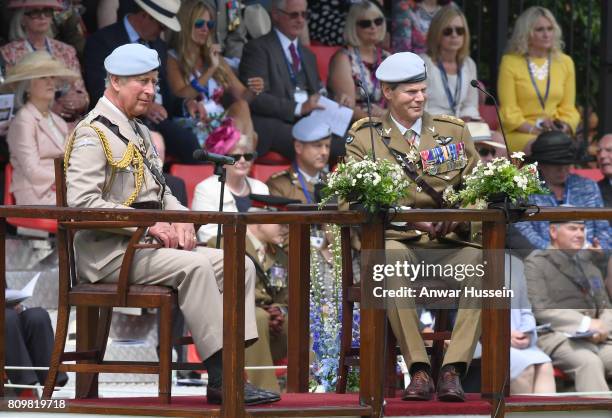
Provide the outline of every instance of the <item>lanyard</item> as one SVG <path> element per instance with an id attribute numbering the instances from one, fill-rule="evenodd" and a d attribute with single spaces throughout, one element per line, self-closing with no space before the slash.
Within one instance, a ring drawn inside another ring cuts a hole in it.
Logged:
<path id="1" fill-rule="evenodd" d="M 311 195 L 306 186 L 306 183 L 304 177 L 302 173 L 297 166 L 298 165 L 294 163 L 293 168 L 295 172 L 296 172 L 305 197 L 308 204 L 311 204 L 313 201 Z"/>
<path id="2" fill-rule="evenodd" d="M 449 106 L 453 113 L 453 115 L 457 116 L 457 109 L 461 92 L 462 77 L 461 68 L 462 67 L 458 67 L 456 83 L 454 97 L 451 93 L 447 74 L 442 63 L 438 62 L 438 67 L 440 71 L 442 78 L 444 88 L 447 98 Z"/>
<path id="3" fill-rule="evenodd" d="M 358 47 L 354 47 L 355 54 L 357 59 L 358 66 L 359 66 L 361 82 L 363 83 L 365 91 L 372 101 L 376 99 L 375 95 L 379 85 L 378 79 L 374 76 L 372 72 L 370 74 L 370 80 L 373 85 L 372 92 L 368 91 L 368 83 L 366 83 L 365 66 L 362 60 L 360 52 Z M 381 52 L 378 47 L 376 50 L 376 65 L 374 69 L 374 72 L 380 64 L 381 60 Z"/>
<path id="4" fill-rule="evenodd" d="M 294 87 L 294 89 L 297 85 L 297 75 L 294 70 L 292 64 L 288 58 L 285 52 L 285 48 L 282 46 L 282 42 L 280 42 L 280 37 L 279 40 L 283 54 L 288 70 L 291 81 Z M 300 59 L 301 66 L 303 69 L 303 59 L 301 49 L 299 45 L 297 45 L 296 50 L 298 55 Z"/>
<path id="5" fill-rule="evenodd" d="M 53 55 L 51 49 L 50 45 L 47 38 L 45 36 L 45 47 L 47 51 L 50 55 Z M 29 41 L 31 40 L 27 40 L 27 43 L 31 52 L 33 52 L 37 51 L 33 44 Z"/>
<path id="6" fill-rule="evenodd" d="M 533 73 L 531 69 L 531 62 L 527 54 L 525 56 L 527 67 L 530 77 L 531 82 L 533 86 L 540 104 L 543 110 L 545 109 L 545 104 L 549 95 L 550 83 L 550 78 L 551 57 L 549 52 L 547 60 L 548 71 L 546 89 L 544 97 L 542 97 L 541 93 L 536 83 Z"/>

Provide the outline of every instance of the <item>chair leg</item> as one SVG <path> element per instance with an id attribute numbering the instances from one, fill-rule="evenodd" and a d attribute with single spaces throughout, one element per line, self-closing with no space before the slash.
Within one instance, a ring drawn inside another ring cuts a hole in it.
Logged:
<path id="1" fill-rule="evenodd" d="M 159 343 L 159 370 L 158 393 L 159 399 L 161 403 L 171 403 L 171 375 L 172 367 L 171 363 L 172 343 L 172 319 L 173 297 L 165 297 L 161 305 L 160 310 Z"/>
<path id="2" fill-rule="evenodd" d="M 385 376 L 384 397 L 394 397 L 396 389 L 397 383 L 397 340 L 390 327 L 388 321 L 386 325 L 387 329 L 385 363 Z"/>
<path id="3" fill-rule="evenodd" d="M 99 364 L 103 362 L 112 318 L 112 308 L 100 307 L 101 308 L 83 307 L 77 307 L 77 351 L 86 351 L 92 348 L 97 351 L 95 363 Z M 93 398 L 98 397 L 98 372 L 88 373 L 77 374 L 77 384 L 75 389 L 75 393 L 76 398 Z M 97 331 L 94 335 L 93 330 Z"/>
<path id="4" fill-rule="evenodd" d="M 342 313 L 341 324 L 342 333 L 341 337 L 340 354 L 338 369 L 338 378 L 336 386 L 336 393 L 346 393 L 349 369 L 346 360 L 347 354 L 351 352 L 352 338 L 352 327 L 354 303 L 348 300 L 348 288 L 353 285 L 353 280 L 352 257 L 350 243 L 350 227 L 344 226 L 341 230 L 342 271 Z"/>
<path id="5" fill-rule="evenodd" d="M 61 362 L 61 357 L 65 349 L 65 345 L 67 337 L 69 321 L 70 307 L 65 304 L 60 304 L 58 307 L 57 321 L 56 328 L 54 345 L 50 361 L 50 365 L 42 396 L 43 399 L 51 399 L 56 382 L 57 379 L 59 366 Z"/>
<path id="6" fill-rule="evenodd" d="M 436 383 L 439 376 L 440 369 L 442 365 L 444 353 L 444 340 L 434 340 L 432 348 L 431 361 L 432 373 L 432 377 Z M 436 322 L 435 326 L 437 331 L 443 332 L 447 330 L 448 326 L 448 315 L 449 311 L 446 309 L 439 309 L 435 314 L 436 318 Z"/>

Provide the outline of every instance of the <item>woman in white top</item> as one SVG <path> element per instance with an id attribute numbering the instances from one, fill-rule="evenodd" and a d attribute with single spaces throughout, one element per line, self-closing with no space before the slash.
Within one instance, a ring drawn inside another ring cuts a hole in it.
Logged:
<path id="1" fill-rule="evenodd" d="M 224 193 L 223 206 L 223 212 L 247 212 L 251 205 L 249 194 L 269 194 L 269 189 L 264 183 L 256 179 L 248 177 L 254 160 L 256 156 L 254 143 L 249 137 L 236 131 L 219 135 L 210 135 L 206 143 L 207 150 L 213 153 L 232 156 L 236 159 L 235 165 L 226 165 L 226 185 Z M 218 211 L 221 186 L 217 176 L 213 175 L 196 185 L 192 206 L 192 210 L 203 211 Z M 208 224 L 202 226 L 198 232 L 198 240 L 205 243 L 217 234 L 217 224 Z"/>
<path id="2" fill-rule="evenodd" d="M 444 7 L 437 12 L 432 21 L 427 36 L 427 54 L 422 56 L 426 64 L 428 77 L 428 99 L 426 105 L 427 112 L 431 114 L 444 114 L 456 116 L 467 122 L 481 119 L 478 109 L 478 91 L 470 85 L 471 80 L 477 79 L 477 72 L 475 63 L 469 56 L 469 31 L 466 19 L 460 9 L 451 4 Z"/>

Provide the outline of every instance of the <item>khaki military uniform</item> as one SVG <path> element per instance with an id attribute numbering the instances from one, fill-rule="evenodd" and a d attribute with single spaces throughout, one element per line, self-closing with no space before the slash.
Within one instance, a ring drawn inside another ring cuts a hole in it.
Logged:
<path id="1" fill-rule="evenodd" d="M 419 145 L 412 145 L 401 133 L 387 111 L 382 118 L 372 118 L 372 126 L 366 117 L 354 123 L 347 135 L 347 156 L 360 160 L 371 153 L 370 125 L 374 131 L 374 148 L 377 159 L 386 159 L 399 164 L 389 148 L 413 162 L 417 175 L 440 194 L 449 186 L 459 187 L 463 178 L 477 165 L 478 157 L 468 130 L 460 119 L 445 115 L 435 116 L 423 113 Z M 405 231 L 387 230 L 386 235 L 386 263 L 391 264 L 408 262 L 415 265 L 421 262 L 447 265 L 482 263 L 482 252 L 476 248 L 463 246 L 455 240 L 454 234 L 449 234 L 451 239 L 430 240 L 418 231 Z M 415 362 L 430 363 L 418 327 L 419 321 L 411 299 L 390 298 L 388 306 L 388 318 L 408 366 Z M 450 345 L 446 353 L 443 364 L 459 362 L 470 363 L 476 343 L 480 335 L 480 309 L 461 309 L 464 305 L 461 299 Z M 463 151 L 455 161 L 425 166 L 421 161 L 421 152 L 445 145 L 454 144 L 454 151 L 462 147 Z M 407 197 L 398 204 L 412 208 L 427 209 L 440 208 L 440 204 L 413 181 Z M 390 277 L 386 282 L 389 289 L 411 285 L 406 278 Z M 461 282 L 452 279 L 446 283 L 453 288 L 468 286 L 480 286 L 476 280 L 465 280 Z"/>
<path id="2" fill-rule="evenodd" d="M 606 342 L 595 344 L 585 339 L 569 339 L 567 335 L 576 333 L 585 317 L 600 319 L 608 329 L 612 331 L 612 304 L 606 290 L 601 272 L 584 252 L 578 260 L 573 260 L 563 252 L 549 248 L 548 250 L 536 250 L 525 259 L 525 274 L 528 290 L 528 294 L 536 321 L 541 324 L 551 323 L 552 332 L 538 335 L 537 345 L 551 357 L 554 365 L 573 377 L 577 391 L 609 391 L 605 375 L 612 376 L 612 335 L 609 335 Z M 589 283 L 590 291 L 582 291 L 580 277 L 586 279 Z"/>
<path id="3" fill-rule="evenodd" d="M 304 204 L 308 203 L 304 190 L 300 182 L 297 174 L 293 166 L 292 166 L 287 169 L 274 174 L 270 177 L 266 183 L 272 196 L 280 196 L 292 199 L 299 200 Z M 310 195 L 311 199 L 315 200 L 315 185 L 305 180 L 306 187 L 307 191 Z M 325 181 L 325 176 L 321 172 L 321 182 Z M 309 203 L 317 203 L 312 201 Z"/>
<path id="4" fill-rule="evenodd" d="M 102 98 L 91 112 L 76 127 L 66 147 L 66 170 L 67 200 L 69 206 L 89 209 L 128 208 L 131 203 L 156 202 L 170 210 L 186 210 L 166 187 L 164 191 L 149 169 L 138 161 L 142 155 L 161 170 L 161 163 L 152 145 L 148 129 L 138 121 L 131 121 L 107 99 Z M 205 247 L 189 252 L 183 250 L 162 248 L 136 250 L 130 273 L 130 282 L 136 284 L 168 285 L 178 290 L 179 306 L 184 316 L 201 358 L 205 359 L 222 348 L 223 331 L 222 326 L 223 252 Z M 78 275 L 81 280 L 109 282 L 117 282 L 122 258 L 129 240 L 129 231 L 82 231 L 76 234 L 74 242 Z M 245 278 L 245 340 L 257 339 L 254 305 L 255 270 L 252 262 L 246 259 Z M 118 127 L 120 133 L 130 141 L 128 146 L 107 127 L 98 121 L 94 121 L 101 114 Z"/>

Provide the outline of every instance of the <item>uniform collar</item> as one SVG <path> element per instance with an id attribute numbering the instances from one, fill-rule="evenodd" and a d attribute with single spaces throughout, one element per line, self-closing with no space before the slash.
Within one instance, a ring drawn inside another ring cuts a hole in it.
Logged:
<path id="1" fill-rule="evenodd" d="M 416 133 L 418 139 L 419 136 L 420 138 L 422 127 L 422 117 L 421 117 L 415 121 L 411 127 L 406 127 L 399 122 L 392 116 L 391 112 L 389 112 L 390 117 L 402 135 L 403 136 L 404 136 L 406 132 L 410 129 Z"/>
<path id="2" fill-rule="evenodd" d="M 113 116 L 119 118 L 119 121 L 130 124 L 130 120 L 124 112 L 122 111 L 113 103 L 105 96 L 102 96 L 100 100 L 101 101 L 113 111 Z"/>
<path id="3" fill-rule="evenodd" d="M 321 180 L 321 172 L 317 172 L 314 176 L 311 176 L 304 171 L 296 165 L 298 170 L 302 175 L 305 181 L 312 184 L 318 184 Z"/>

